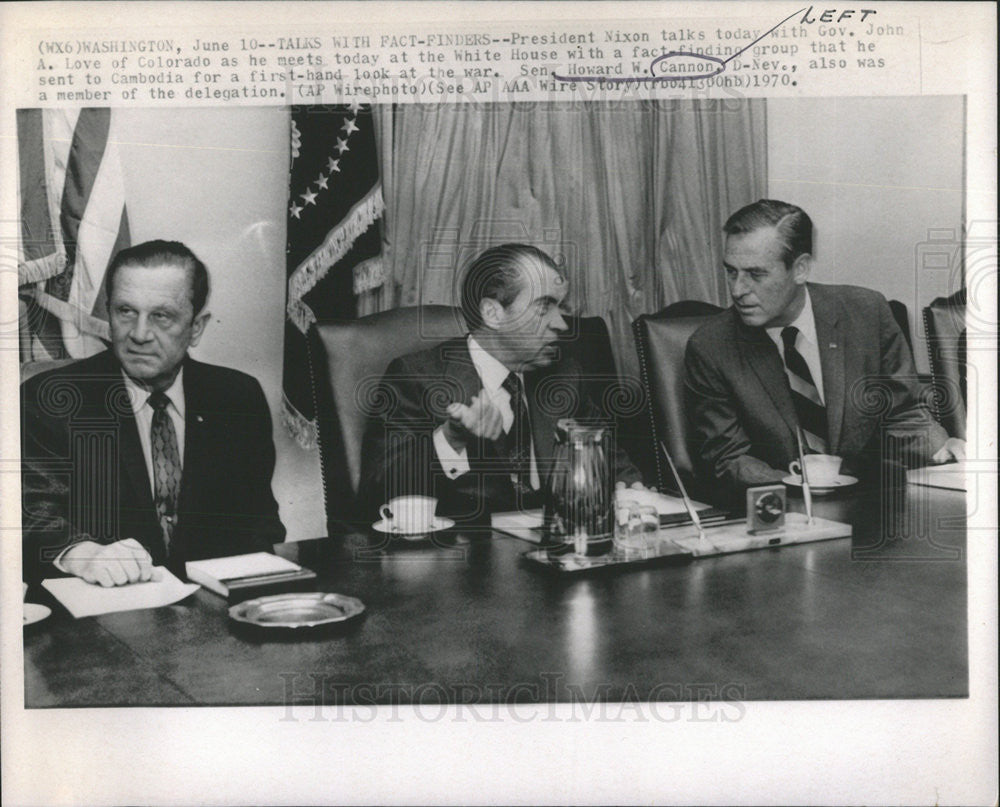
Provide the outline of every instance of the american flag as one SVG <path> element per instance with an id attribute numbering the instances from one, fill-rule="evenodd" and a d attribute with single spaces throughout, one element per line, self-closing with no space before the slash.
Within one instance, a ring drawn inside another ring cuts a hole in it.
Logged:
<path id="1" fill-rule="evenodd" d="M 312 354 L 316 352 L 315 322 L 334 319 L 353 319 L 356 315 L 355 295 L 383 284 L 380 223 L 384 210 L 371 108 L 357 103 L 346 105 L 292 107 L 290 130 L 291 157 L 287 238 L 287 293 L 283 381 L 283 418 L 290 432 L 304 449 L 316 447 L 318 431 Z"/>
<path id="2" fill-rule="evenodd" d="M 103 349 L 109 336 L 104 287 L 106 269 L 114 254 L 131 243 L 121 167 L 117 148 L 116 115 L 108 108 L 77 109 L 30 109 L 17 111 L 21 237 L 19 247 L 19 294 L 25 315 L 22 325 L 22 360 L 89 356 Z"/>

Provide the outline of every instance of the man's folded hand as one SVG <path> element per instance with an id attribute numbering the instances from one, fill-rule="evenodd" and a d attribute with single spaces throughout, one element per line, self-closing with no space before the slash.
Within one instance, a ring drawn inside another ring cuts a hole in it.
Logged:
<path id="1" fill-rule="evenodd" d="M 80 542 L 66 551 L 61 560 L 61 564 L 66 571 L 90 583 L 108 587 L 126 585 L 130 583 L 147 581 L 155 579 L 151 556 L 137 540 L 129 538 L 105 545 L 90 541 Z"/>
<path id="2" fill-rule="evenodd" d="M 467 405 L 460 403 L 452 403 L 446 409 L 449 419 L 446 423 L 445 437 L 455 450 L 460 451 L 464 448 L 469 436 L 495 440 L 503 433 L 503 421 L 501 413 L 491 400 L 485 390 L 481 390 Z"/>

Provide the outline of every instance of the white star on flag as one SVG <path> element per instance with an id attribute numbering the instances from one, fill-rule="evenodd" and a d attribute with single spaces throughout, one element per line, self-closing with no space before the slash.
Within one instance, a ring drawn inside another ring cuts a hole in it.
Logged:
<path id="1" fill-rule="evenodd" d="M 355 118 L 344 118 L 344 124 L 340 129 L 345 131 L 348 137 L 354 132 L 359 130 L 359 128 L 355 123 Z"/>
<path id="2" fill-rule="evenodd" d="M 316 192 L 309 191 L 299 196 L 304 200 L 306 205 L 315 204 L 315 201 L 317 194 Z"/>
<path id="3" fill-rule="evenodd" d="M 337 142 L 335 147 L 341 155 L 346 151 L 350 150 L 345 139 L 337 138 Z"/>
<path id="4" fill-rule="evenodd" d="M 315 182 L 320 189 L 328 189 L 328 181 L 327 176 L 321 173 L 318 178 Z"/>
<path id="5" fill-rule="evenodd" d="M 328 170 L 332 172 L 339 171 L 339 160 L 335 160 L 331 157 L 332 158 L 328 158 Z"/>
<path id="6" fill-rule="evenodd" d="M 292 216 L 298 219 L 301 217 L 299 215 L 304 208 L 297 205 L 293 203 L 290 208 L 290 212 Z"/>
<path id="7" fill-rule="evenodd" d="M 357 101 L 358 100 L 353 100 L 349 106 L 347 107 L 351 110 L 352 114 L 357 115 L 358 111 L 360 111 L 362 104 Z"/>

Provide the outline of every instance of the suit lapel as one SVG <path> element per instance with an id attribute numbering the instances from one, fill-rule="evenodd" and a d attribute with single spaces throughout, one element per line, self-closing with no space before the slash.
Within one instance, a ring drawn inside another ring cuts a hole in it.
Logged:
<path id="1" fill-rule="evenodd" d="M 143 510 L 152 511 L 154 507 L 151 490 L 151 482 L 143 453 L 139 436 L 137 423 L 133 415 L 130 413 L 119 418 L 119 458 L 130 485 L 134 488 L 137 501 Z"/>
<path id="2" fill-rule="evenodd" d="M 120 477 L 124 487 L 119 493 L 120 507 L 152 513 L 153 505 L 151 483 L 140 440 L 137 424 L 126 387 L 122 367 L 109 349 L 104 355 L 104 359 L 98 366 L 98 377 L 107 379 L 106 383 L 98 386 L 95 391 L 102 399 L 92 401 L 96 417 L 107 418 L 110 413 L 117 425 L 117 448 Z M 126 489 L 131 488 L 131 496 Z"/>
<path id="3" fill-rule="evenodd" d="M 469 352 L 467 340 L 463 337 L 446 341 L 438 347 L 438 357 L 443 370 L 442 379 L 449 384 L 448 399 L 461 402 L 468 405 L 474 396 L 478 395 L 483 385 Z M 476 448 L 470 447 L 469 453 L 470 463 L 474 465 L 482 459 L 495 455 L 495 444 L 491 441 L 483 439 Z M 450 382 L 457 383 L 459 390 L 454 392 Z"/>
<path id="4" fill-rule="evenodd" d="M 184 441 L 184 454 L 178 510 L 182 518 L 184 512 L 190 510 L 190 500 L 200 488 L 202 475 L 207 467 L 205 460 L 206 444 L 211 434 L 213 417 L 210 413 L 201 371 L 203 366 L 188 356 L 184 365 L 185 434 Z"/>
<path id="5" fill-rule="evenodd" d="M 553 463 L 555 446 L 555 419 L 543 408 L 537 405 L 538 398 L 537 389 L 542 379 L 548 376 L 548 372 L 530 372 L 525 374 L 525 389 L 531 422 L 532 438 L 537 468 L 542 489 L 547 489 Z"/>
<path id="6" fill-rule="evenodd" d="M 823 287 L 810 284 L 809 290 L 813 308 L 823 380 L 823 386 L 829 433 L 828 448 L 831 453 L 835 453 L 839 448 L 844 415 L 845 399 L 845 369 L 846 353 L 843 333 L 840 321 L 839 302 L 828 299 Z"/>
<path id="7" fill-rule="evenodd" d="M 482 383 L 472 361 L 465 338 L 450 340 L 439 346 L 440 360 L 444 367 L 444 378 L 452 378 L 460 385 L 463 395 L 462 403 L 468 404 L 474 396 L 478 394 L 482 387 Z"/>
<path id="8" fill-rule="evenodd" d="M 788 386 L 787 378 L 777 348 L 765 331 L 759 328 L 746 328 L 738 319 L 738 314 L 733 310 L 732 314 L 736 321 L 739 347 L 745 359 L 753 370 L 765 392 L 769 396 L 778 412 L 793 435 L 798 423 Z"/>

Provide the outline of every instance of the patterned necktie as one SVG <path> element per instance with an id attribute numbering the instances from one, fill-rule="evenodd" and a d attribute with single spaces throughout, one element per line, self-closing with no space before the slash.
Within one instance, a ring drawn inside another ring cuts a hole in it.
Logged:
<path id="1" fill-rule="evenodd" d="M 173 422 L 167 411 L 170 400 L 162 391 L 154 391 L 148 399 L 154 411 L 151 426 L 151 451 L 154 476 L 155 506 L 168 556 L 175 523 L 181 476 L 181 466 L 177 438 Z"/>
<path id="2" fill-rule="evenodd" d="M 531 432 L 529 416 L 521 379 L 516 373 L 510 372 L 501 385 L 509 393 L 513 419 L 510 430 L 507 434 L 506 446 L 511 465 L 512 477 L 519 492 L 523 494 L 533 491 L 531 483 Z"/>
<path id="3" fill-rule="evenodd" d="M 799 330 L 793 326 L 783 328 L 781 335 L 784 346 L 784 361 L 794 406 L 799 423 L 803 430 L 808 447 L 815 452 L 825 453 L 827 449 L 828 431 L 826 410 L 807 364 L 795 346 Z"/>

